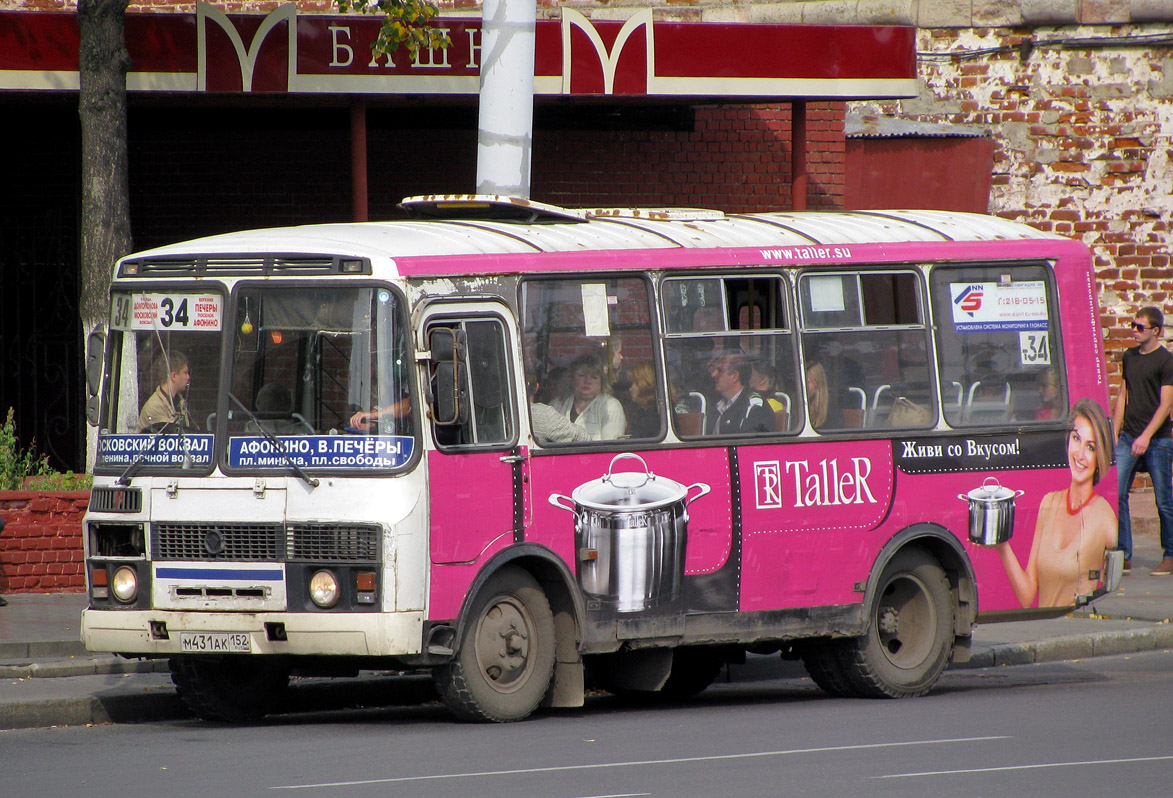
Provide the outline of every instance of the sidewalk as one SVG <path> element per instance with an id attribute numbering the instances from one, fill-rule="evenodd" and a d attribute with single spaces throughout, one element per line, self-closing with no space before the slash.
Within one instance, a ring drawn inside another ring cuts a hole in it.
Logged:
<path id="1" fill-rule="evenodd" d="M 80 613 L 87 602 L 83 594 L 18 594 L 6 596 L 10 605 L 0 608 L 0 729 L 115 722 L 144 722 L 190 717 L 175 693 L 165 661 L 128 660 L 84 651 L 79 640 Z M 1148 575 L 1161 559 L 1152 494 L 1146 491 L 1132 496 L 1135 542 L 1132 573 L 1124 577 L 1122 589 L 1071 615 L 1053 620 L 981 625 L 975 629 L 971 662 L 956 667 L 971 668 L 1085 658 L 1173 647 L 1173 578 Z M 359 679 L 320 679 L 295 681 L 287 707 L 293 711 L 418 703 L 430 697 L 430 680 L 419 677 L 364 676 Z M 728 679 L 735 682 L 781 677 L 778 657 L 760 657 L 743 666 L 730 666 Z"/>

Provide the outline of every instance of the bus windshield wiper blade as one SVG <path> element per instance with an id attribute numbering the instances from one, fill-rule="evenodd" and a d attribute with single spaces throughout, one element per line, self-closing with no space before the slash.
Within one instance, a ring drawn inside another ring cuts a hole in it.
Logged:
<path id="1" fill-rule="evenodd" d="M 286 451 L 284 443 L 264 427 L 259 420 L 233 393 L 229 391 L 228 396 L 256 426 L 264 438 L 279 452 L 296 476 L 311 487 L 315 488 L 320 485 L 320 481 L 309 476 Z"/>
<path id="2" fill-rule="evenodd" d="M 117 479 L 115 484 L 126 486 L 130 484 L 132 478 L 144 464 L 148 456 L 155 451 L 162 436 L 168 432 L 169 428 L 175 427 L 182 440 L 183 438 L 182 427 L 177 419 L 165 424 L 153 434 L 151 445 L 137 457 Z"/>

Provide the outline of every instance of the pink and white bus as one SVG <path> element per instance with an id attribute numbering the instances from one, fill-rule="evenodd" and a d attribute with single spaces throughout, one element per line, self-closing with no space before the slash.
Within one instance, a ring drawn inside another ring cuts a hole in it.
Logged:
<path id="1" fill-rule="evenodd" d="M 89 650 L 168 659 L 180 696 L 201 717 L 237 721 L 270 712 L 291 674 L 430 669 L 442 698 L 459 718 L 499 721 L 522 719 L 539 707 L 581 706 L 587 685 L 618 691 L 692 695 L 749 652 L 801 658 L 816 683 L 832 695 L 908 697 L 929 692 L 948 663 L 966 661 L 975 623 L 1059 615 L 1113 588 L 1118 578 L 1108 394 L 1091 257 L 1084 245 L 997 218 L 935 211 L 728 214 L 688 209 L 573 210 L 488 196 L 406 199 L 407 221 L 320 225 L 219 235 L 135 254 L 116 264 L 108 337 L 92 341 L 90 420 L 99 427 L 94 487 L 85 525 L 89 602 L 82 633 Z"/>

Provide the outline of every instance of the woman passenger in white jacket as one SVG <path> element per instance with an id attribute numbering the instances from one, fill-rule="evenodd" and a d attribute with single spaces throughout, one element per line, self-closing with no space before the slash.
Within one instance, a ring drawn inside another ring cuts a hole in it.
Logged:
<path id="1" fill-rule="evenodd" d="M 621 402 L 610 394 L 604 371 L 595 359 L 588 356 L 575 360 L 571 370 L 571 394 L 551 401 L 551 406 L 575 424 L 584 428 L 592 440 L 607 440 L 622 437 L 626 432 L 626 418 Z"/>

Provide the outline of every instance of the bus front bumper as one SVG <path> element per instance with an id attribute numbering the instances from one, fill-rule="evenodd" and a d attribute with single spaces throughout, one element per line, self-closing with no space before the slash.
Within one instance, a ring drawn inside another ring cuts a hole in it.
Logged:
<path id="1" fill-rule="evenodd" d="M 344 614 L 338 613 L 256 613 L 174 612 L 154 610 L 107 610 L 87 609 L 82 612 L 81 637 L 86 650 L 130 655 L 167 656 L 189 653 L 238 653 L 299 655 L 378 656 L 403 656 L 421 653 L 424 616 L 422 612 Z"/>

